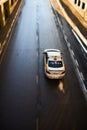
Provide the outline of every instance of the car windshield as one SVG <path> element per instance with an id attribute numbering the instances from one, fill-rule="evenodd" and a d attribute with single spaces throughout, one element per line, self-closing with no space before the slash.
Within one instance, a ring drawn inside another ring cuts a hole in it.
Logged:
<path id="1" fill-rule="evenodd" d="M 54 68 L 58 68 L 63 66 L 62 61 L 48 61 L 48 66 Z"/>

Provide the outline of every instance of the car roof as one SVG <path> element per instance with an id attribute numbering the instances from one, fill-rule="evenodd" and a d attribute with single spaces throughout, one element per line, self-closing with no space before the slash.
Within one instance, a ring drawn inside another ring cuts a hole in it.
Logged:
<path id="1" fill-rule="evenodd" d="M 52 57 L 55 56 L 53 57 L 57 56 L 61 56 L 61 53 L 59 52 L 51 51 L 53 52 L 50 51 L 48 52 L 47 53 L 48 57 Z"/>
<path id="2" fill-rule="evenodd" d="M 61 50 L 55 49 L 45 49 L 44 52 L 53 52 L 51 51 L 55 52 L 59 52 Z"/>

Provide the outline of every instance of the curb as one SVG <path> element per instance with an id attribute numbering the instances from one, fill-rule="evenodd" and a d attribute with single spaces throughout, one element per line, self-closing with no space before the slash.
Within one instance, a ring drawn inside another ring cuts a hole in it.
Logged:
<path id="1" fill-rule="evenodd" d="M 11 23 L 10 28 L 8 28 L 8 30 L 3 42 L 4 43 L 0 43 L 0 65 L 1 63 L 2 60 L 6 50 L 8 46 L 10 40 L 13 32 L 14 30 L 14 28 L 16 24 L 18 17 L 19 16 L 24 3 L 24 0 L 22 0 L 21 3 L 20 3 L 16 13 Z"/>

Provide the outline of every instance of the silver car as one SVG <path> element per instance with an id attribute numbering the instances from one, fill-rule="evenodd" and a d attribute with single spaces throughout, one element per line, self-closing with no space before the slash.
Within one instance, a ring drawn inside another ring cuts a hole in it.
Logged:
<path id="1" fill-rule="evenodd" d="M 45 49 L 43 53 L 44 55 L 44 63 L 45 73 L 48 78 L 53 79 L 62 79 L 65 75 L 65 68 L 64 61 L 61 54 L 61 51 L 57 49 L 46 49 L 46 51 Z"/>

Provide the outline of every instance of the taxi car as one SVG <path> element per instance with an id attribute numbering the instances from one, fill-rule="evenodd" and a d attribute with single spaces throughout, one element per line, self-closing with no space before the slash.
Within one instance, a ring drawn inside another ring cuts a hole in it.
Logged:
<path id="1" fill-rule="evenodd" d="M 62 57 L 61 51 L 57 49 L 46 49 L 43 51 L 44 57 L 44 67 L 46 76 L 50 79 L 62 79 L 65 75 L 65 66 L 64 61 Z"/>

